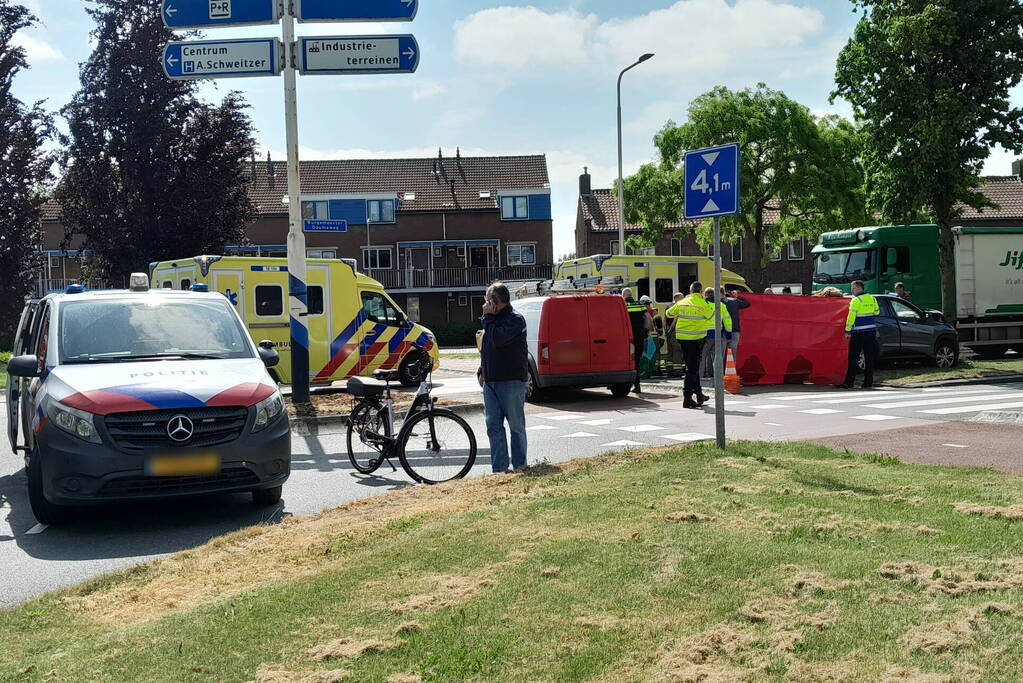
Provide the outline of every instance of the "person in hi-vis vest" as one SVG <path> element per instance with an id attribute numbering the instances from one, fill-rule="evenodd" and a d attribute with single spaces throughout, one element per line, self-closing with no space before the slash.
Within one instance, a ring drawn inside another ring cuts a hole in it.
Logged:
<path id="1" fill-rule="evenodd" d="M 859 359 L 861 352 L 865 360 L 863 388 L 872 388 L 874 371 L 877 355 L 877 328 L 876 319 L 880 313 L 878 302 L 871 294 L 865 293 L 864 281 L 856 280 L 851 285 L 853 297 L 850 301 L 845 330 L 846 337 L 849 341 L 848 367 L 845 379 L 839 388 L 852 388 L 859 370 Z"/>

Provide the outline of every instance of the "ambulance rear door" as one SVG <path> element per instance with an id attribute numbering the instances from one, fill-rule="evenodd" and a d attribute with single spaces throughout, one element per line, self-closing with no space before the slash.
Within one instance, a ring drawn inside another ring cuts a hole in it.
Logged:
<path id="1" fill-rule="evenodd" d="M 324 381 L 318 376 L 320 371 L 327 366 L 331 359 L 330 347 L 333 340 L 331 332 L 334 328 L 334 307 L 332 303 L 333 295 L 330 264 L 325 263 L 307 262 L 307 300 L 308 314 L 306 320 L 309 332 L 309 365 L 311 377 L 316 377 L 318 381 Z"/>
<path id="2" fill-rule="evenodd" d="M 250 265 L 247 271 L 225 271 L 224 283 L 237 284 L 239 293 L 238 307 L 255 343 L 268 340 L 279 350 L 280 363 L 275 369 L 282 382 L 290 383 L 292 376 L 290 345 L 290 316 L 286 266 L 268 265 Z M 226 273 L 233 273 L 240 281 L 236 283 Z"/>

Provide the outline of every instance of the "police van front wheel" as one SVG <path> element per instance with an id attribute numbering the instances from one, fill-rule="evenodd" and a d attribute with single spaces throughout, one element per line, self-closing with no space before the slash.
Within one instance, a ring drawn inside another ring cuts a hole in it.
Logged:
<path id="1" fill-rule="evenodd" d="M 279 502 L 282 497 L 283 485 L 279 485 L 274 487 L 252 491 L 252 496 L 254 504 L 261 507 L 273 505 Z"/>
<path id="2" fill-rule="evenodd" d="M 410 353 L 405 357 L 399 367 L 399 380 L 402 385 L 407 387 L 416 386 L 426 379 L 432 365 L 432 359 L 427 352 L 417 350 Z"/>
<path id="3" fill-rule="evenodd" d="M 37 451 L 32 451 L 26 469 L 28 484 L 29 502 L 34 516 L 40 524 L 55 525 L 67 521 L 71 510 L 65 506 L 55 505 L 46 499 L 43 489 L 42 472 L 40 458 Z"/>

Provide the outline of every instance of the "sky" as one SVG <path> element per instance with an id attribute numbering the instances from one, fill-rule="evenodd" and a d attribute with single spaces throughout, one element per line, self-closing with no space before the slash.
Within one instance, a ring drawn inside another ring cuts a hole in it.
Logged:
<path id="1" fill-rule="evenodd" d="M 555 256 L 573 252 L 579 173 L 588 165 L 595 187 L 610 187 L 617 176 L 616 85 L 617 73 L 647 51 L 656 56 L 625 75 L 623 83 L 623 155 L 626 176 L 657 157 L 652 138 L 669 119 L 682 122 L 691 99 L 720 84 L 736 90 L 764 82 L 819 113 L 852 114 L 845 101 L 829 102 L 836 58 L 857 22 L 850 0 L 552 0 L 514 4 L 514 0 L 422 0 L 418 16 L 413 23 L 365 24 L 299 24 L 297 35 L 366 35 L 413 32 L 420 44 L 421 62 L 416 74 L 298 77 L 300 155 L 302 159 L 435 156 L 439 147 L 446 154 L 546 154 L 552 188 Z M 20 0 L 40 18 L 39 26 L 20 32 L 16 39 L 26 48 L 31 67 L 15 82 L 15 95 L 28 103 L 43 99 L 48 110 L 57 112 L 79 87 L 78 66 L 90 53 L 92 24 L 82 0 Z M 282 78 L 245 78 L 203 83 L 200 94 L 211 101 L 238 89 L 249 101 L 258 143 L 280 161 L 285 157 Z M 205 38 L 280 37 L 279 25 L 209 30 Z M 1009 175 L 1012 153 L 994 149 L 984 173 Z M 1023 92 L 1015 92 L 1012 103 L 1023 104 Z"/>

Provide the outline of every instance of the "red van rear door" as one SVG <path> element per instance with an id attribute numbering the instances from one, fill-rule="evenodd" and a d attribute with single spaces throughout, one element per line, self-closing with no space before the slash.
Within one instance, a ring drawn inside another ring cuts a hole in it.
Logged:
<path id="1" fill-rule="evenodd" d="M 591 372 L 627 371 L 633 369 L 633 357 L 629 350 L 632 341 L 631 328 L 623 299 L 617 296 L 603 295 L 585 297 L 588 308 L 591 343 Z"/>
<path id="2" fill-rule="evenodd" d="M 537 362 L 540 374 L 569 374 L 590 372 L 590 337 L 589 310 L 587 304 L 588 297 L 559 296 L 548 299 L 545 303 L 542 317 L 541 334 L 538 345 L 540 357 Z"/>

